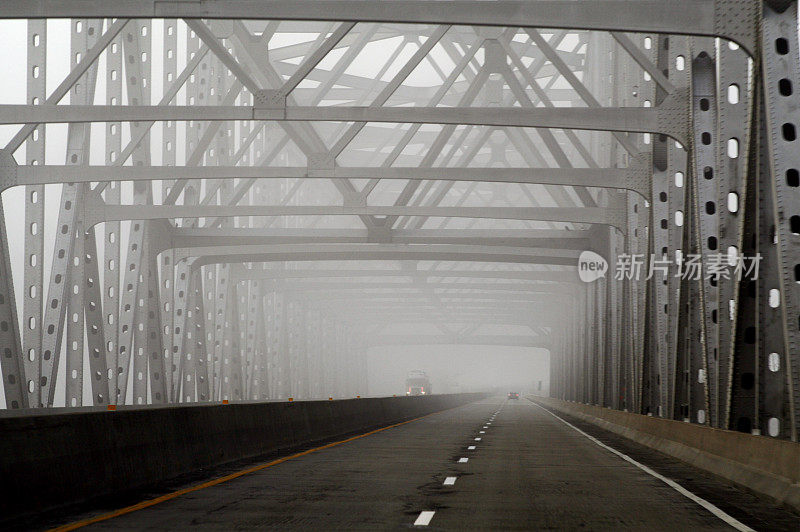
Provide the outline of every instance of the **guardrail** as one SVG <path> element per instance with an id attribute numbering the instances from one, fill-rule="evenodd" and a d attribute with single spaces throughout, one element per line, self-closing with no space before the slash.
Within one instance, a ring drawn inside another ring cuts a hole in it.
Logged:
<path id="1" fill-rule="evenodd" d="M 800 444 L 771 438 L 627 412 L 551 398 L 530 396 L 530 400 L 588 422 L 652 448 L 758 493 L 769 496 L 786 505 L 800 510 Z"/>
<path id="2" fill-rule="evenodd" d="M 465 404 L 483 398 L 486 394 L 454 394 L 413 397 L 397 397 L 339 400 L 220 404 L 119 409 L 115 411 L 59 413 L 43 411 L 27 416 L 0 417 L 0 514 L 5 520 L 95 498 L 111 496 L 144 488 L 184 474 L 238 460 L 283 452 L 371 430 Z"/>

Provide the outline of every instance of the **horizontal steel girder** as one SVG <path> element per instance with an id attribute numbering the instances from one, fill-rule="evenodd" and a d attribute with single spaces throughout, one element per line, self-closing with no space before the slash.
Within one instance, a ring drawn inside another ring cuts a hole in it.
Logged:
<path id="1" fill-rule="evenodd" d="M 535 207 L 438 207 L 416 206 L 332 206 L 240 205 L 230 206 L 208 205 L 107 205 L 100 201 L 86 201 L 84 217 L 87 227 L 109 221 L 170 219 L 176 218 L 266 216 L 364 215 L 383 216 L 418 216 L 447 218 L 451 217 L 562 222 L 608 225 L 616 228 L 625 235 L 627 216 L 623 208 Z"/>
<path id="2" fill-rule="evenodd" d="M 523 320 L 525 325 L 540 326 L 561 326 L 570 321 L 566 314 L 556 314 L 540 305 L 516 302 L 461 302 L 457 305 L 453 304 L 438 305 L 424 302 L 408 302 L 405 309 L 398 311 L 396 302 L 380 301 L 360 301 L 357 307 L 348 301 L 316 302 L 308 300 L 309 307 L 324 309 L 329 312 L 335 312 L 338 317 L 344 318 L 349 316 L 365 322 L 370 321 L 383 322 L 387 319 L 396 320 L 412 320 L 416 323 L 427 323 L 432 315 L 442 316 L 445 320 L 463 317 L 478 318 L 485 320 L 500 316 Z M 564 306 L 564 310 L 571 309 L 571 306 Z"/>
<path id="3" fill-rule="evenodd" d="M 549 325 L 562 323 L 572 308 L 571 304 L 566 300 L 556 310 L 550 305 L 546 307 L 540 303 L 529 301 L 464 301 L 457 303 L 440 303 L 418 299 L 412 300 L 399 307 L 396 302 L 385 300 L 361 300 L 356 307 L 346 300 L 328 300 L 316 301 L 312 299 L 307 299 L 308 305 L 335 309 L 337 315 L 351 314 L 372 316 L 376 312 L 384 312 L 394 315 L 404 315 L 417 318 L 424 319 L 420 312 L 446 312 L 447 316 L 454 315 L 476 313 L 486 316 L 497 312 L 513 316 L 520 316 L 531 321 L 542 321 Z"/>
<path id="4" fill-rule="evenodd" d="M 184 250 L 176 250 L 176 261 L 192 257 L 199 257 L 192 264 L 193 269 L 207 264 L 294 261 L 322 261 L 407 260 L 494 262 L 553 265 L 576 268 L 579 252 L 571 250 L 559 250 L 538 248 L 489 247 L 458 245 L 426 245 L 414 246 L 398 244 L 310 244 L 296 245 L 252 246 L 244 249 L 240 246 L 233 246 L 229 249 L 219 248 Z M 216 255 L 207 255 L 204 251 L 216 252 Z"/>
<path id="5" fill-rule="evenodd" d="M 564 285 L 558 285 L 539 283 L 492 283 L 458 282 L 419 283 L 409 282 L 380 283 L 372 282 L 329 283 L 319 282 L 284 282 L 273 284 L 269 289 L 276 290 L 283 290 L 287 292 L 299 292 L 318 291 L 333 292 L 387 290 L 423 290 L 446 296 L 449 290 L 488 292 L 523 292 L 564 294 Z"/>
<path id="6" fill-rule="evenodd" d="M 545 318 L 541 321 L 535 318 L 530 319 L 525 316 L 479 311 L 467 311 L 469 312 L 441 314 L 436 315 L 437 323 L 444 324 L 477 324 L 510 325 L 527 327 L 548 328 L 559 325 L 555 320 Z M 385 312 L 379 309 L 373 309 L 371 314 L 358 314 L 348 315 L 342 312 L 339 317 L 346 321 L 360 325 L 380 326 L 405 324 L 430 324 L 430 315 L 423 312 L 414 311 L 415 314 L 408 313 L 404 314 Z"/>
<path id="7" fill-rule="evenodd" d="M 392 270 L 370 269 L 355 270 L 309 269 L 280 270 L 274 269 L 250 269 L 241 264 L 232 265 L 230 276 L 234 280 L 332 279 L 351 278 L 357 279 L 364 278 L 402 277 L 414 279 L 507 279 L 559 283 L 574 283 L 578 281 L 578 274 L 574 271 L 533 270 L 529 271 L 479 270 Z"/>
<path id="8" fill-rule="evenodd" d="M 544 302 L 553 300 L 552 292 L 522 292 L 510 294 L 499 292 L 482 291 L 478 292 L 462 292 L 436 293 L 436 299 L 444 304 L 458 301 L 460 304 L 470 302 L 516 301 L 525 302 Z M 308 296 L 318 302 L 343 300 L 360 302 L 365 301 L 393 301 L 397 302 L 430 301 L 430 292 L 408 293 L 363 291 L 359 292 L 328 290 L 312 294 Z M 294 294 L 308 295 L 308 291 L 298 292 Z M 564 290 L 560 290 L 561 296 L 567 295 Z M 574 292 L 568 295 L 573 296 Z"/>
<path id="9" fill-rule="evenodd" d="M 287 244 L 358 243 L 378 243 L 367 229 L 311 229 L 239 228 L 169 228 L 169 237 L 162 240 L 164 246 L 170 249 L 241 245 L 241 246 Z M 584 250 L 591 249 L 598 240 L 595 231 L 543 230 L 486 230 L 412 229 L 408 230 L 394 230 L 383 235 L 379 243 L 413 244 L 456 244 L 490 246 L 534 247 L 560 249 Z"/>
<path id="10" fill-rule="evenodd" d="M 687 146 L 688 109 L 685 93 L 672 94 L 657 108 L 624 107 L 620 108 L 569 108 L 565 107 L 505 108 L 463 107 L 457 108 L 403 107 L 316 107 L 288 106 L 284 107 L 216 106 L 42 105 L 0 105 L 0 124 L 115 122 L 148 121 L 211 121 L 252 120 L 300 122 L 319 121 L 409 123 L 573 129 L 666 134 Z"/>
<path id="11" fill-rule="evenodd" d="M 649 156 L 643 154 L 634 159 L 630 168 L 488 168 L 344 167 L 336 166 L 331 158 L 325 165 L 302 167 L 265 167 L 217 166 L 188 167 L 176 166 L 79 166 L 71 165 L 17 166 L 10 156 L 0 153 L 0 190 L 19 185 L 35 185 L 68 182 L 79 183 L 118 181 L 147 181 L 161 179 L 237 179 L 323 178 L 462 181 L 577 186 L 633 190 L 648 199 L 650 194 L 652 174 Z"/>
<path id="12" fill-rule="evenodd" d="M 367 338 L 367 346 L 398 345 L 483 345 L 510 346 L 550 349 L 552 345 L 550 338 L 533 335 L 476 335 L 470 336 L 424 335 L 382 334 Z"/>
<path id="13" fill-rule="evenodd" d="M 555 28 L 717 36 L 736 41 L 750 51 L 755 49 L 755 20 L 758 4 L 756 0 L 745 2 L 733 0 L 582 0 L 578 2 L 566 0 L 501 0 L 493 3 L 488 10 L 485 2 L 470 0 L 439 0 L 435 2 L 424 0 L 326 0 L 323 10 L 317 0 L 132 0 L 5 0 L 0 15 L 4 18 L 80 18 L 117 17 L 140 18 L 223 18 L 368 22 L 541 27 Z"/>

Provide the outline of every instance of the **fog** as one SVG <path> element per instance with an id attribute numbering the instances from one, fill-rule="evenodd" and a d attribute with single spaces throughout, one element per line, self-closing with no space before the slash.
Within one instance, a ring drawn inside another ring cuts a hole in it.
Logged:
<path id="1" fill-rule="evenodd" d="M 138 246 L 136 211 L 93 227 L 100 270 L 93 280 L 76 257 L 73 266 L 56 270 L 59 217 L 65 215 L 60 178 L 40 189 L 44 208 L 40 220 L 31 218 L 30 190 L 18 185 L 3 192 L 2 198 L 20 341 L 21 382 L 32 407 L 52 396 L 52 406 L 135 404 L 221 400 L 272 400 L 401 395 L 410 370 L 426 371 L 436 393 L 491 390 L 546 393 L 549 385 L 549 347 L 553 323 L 570 313 L 577 293 L 565 292 L 559 274 L 573 275 L 578 249 L 568 247 L 561 258 L 540 260 L 537 249 L 567 237 L 587 224 L 485 215 L 479 209 L 575 206 L 587 200 L 607 203 L 607 191 L 509 182 L 375 178 L 367 170 L 360 178 L 338 179 L 294 177 L 194 179 L 171 201 L 169 176 L 140 182 L 138 196 L 133 181 L 119 181 L 101 193 L 107 206 L 230 205 L 251 209 L 244 214 L 146 218 L 144 242 L 162 247 L 144 258 Z M 253 167 L 305 174 L 319 155 L 339 148 L 334 160 L 340 168 L 403 168 L 496 169 L 558 166 L 558 152 L 574 153 L 575 142 L 588 144 L 602 163 L 601 147 L 614 141 L 608 133 L 543 133 L 534 129 L 370 123 L 346 137 L 354 122 L 312 121 L 289 127 L 275 121 L 157 121 L 123 167 L 188 166 Z M 397 78 L 393 91 L 384 97 L 387 106 L 538 105 L 543 88 L 529 86 L 532 79 L 547 89 L 549 106 L 585 106 L 545 61 L 537 66 L 544 72 L 528 78 L 521 70 L 540 56 L 523 31 L 503 35 L 489 28 L 376 25 L 357 25 L 296 84 L 289 94 L 293 104 L 328 106 L 369 105 Z M 93 104 L 130 104 L 142 87 L 130 80 L 137 71 L 147 81 L 142 98 L 155 104 L 201 48 L 201 41 L 184 22 L 154 20 L 138 25 L 131 21 L 89 71 L 97 73 Z M 287 81 L 325 40 L 335 37 L 336 24 L 247 22 L 237 27 L 215 22 L 209 28 L 258 85 L 274 90 Z M 226 93 L 237 106 L 252 105 L 252 87 L 235 90 L 237 79 L 220 58 L 208 52 L 171 103 L 221 105 Z M 32 38 L 24 21 L 0 21 L 0 42 L 8 57 L 0 97 L 1 104 L 26 102 L 27 41 Z M 51 94 L 70 70 L 71 57 L 88 52 L 81 33 L 67 20 L 47 21 L 46 94 Z M 135 135 L 130 123 L 93 123 L 81 165 L 107 167 Z M 54 318 L 45 304 L 62 290 L 53 275 L 73 273 L 99 285 L 100 315 L 77 283 L 56 306 L 75 305 Z M 41 132 L 45 166 L 68 164 L 66 124 L 50 124 Z M 580 62 L 588 32 L 542 33 L 569 62 Z M 24 142 L 13 154 L 18 165 L 37 167 Z M 398 215 L 357 210 L 405 205 L 420 210 Z M 41 359 L 49 344 L 61 352 L 52 371 Z M 8 144 L 21 126 L 0 126 L 0 146 Z M 215 123 L 221 132 L 200 149 L 196 145 Z M 147 51 L 116 68 L 112 65 L 134 49 Z M 431 37 L 440 40 L 421 58 L 417 53 Z M 54 326 L 59 338 L 48 338 L 47 327 Z M 49 371 L 55 384 L 39 384 Z M 203 261 L 221 254 L 235 260 Z M 74 89 L 60 103 L 73 104 Z M 147 284 L 149 270 L 157 291 Z M 186 301 L 194 292 L 201 301 Z"/>
<path id="2" fill-rule="evenodd" d="M 514 391 L 522 393 L 547 394 L 549 379 L 549 354 L 546 350 L 514 347 L 492 346 L 463 346 L 421 345 L 412 347 L 404 346 L 383 346 L 371 348 L 368 352 L 369 394 L 380 396 L 401 395 L 405 392 L 404 383 L 408 372 L 416 370 L 425 371 L 429 377 L 434 393 L 457 393 L 471 391 Z"/>

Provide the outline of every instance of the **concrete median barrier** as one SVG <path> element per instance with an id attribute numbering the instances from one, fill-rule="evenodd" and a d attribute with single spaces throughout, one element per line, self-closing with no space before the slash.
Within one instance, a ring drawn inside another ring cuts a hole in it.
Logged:
<path id="1" fill-rule="evenodd" d="M 598 406 L 569 402 L 557 399 L 531 396 L 529 399 L 551 409 L 583 420 L 679 459 L 757 493 L 768 496 L 800 511 L 800 444 L 768 437 L 712 428 L 705 426 L 615 410 Z"/>
<path id="2" fill-rule="evenodd" d="M 33 411 L 27 416 L 17 415 L 0 417 L 0 476 L 3 494 L 0 498 L 0 521 L 35 513 L 56 507 L 142 489 L 181 475 L 239 460 L 292 450 L 364 432 L 458 406 L 483 398 L 484 394 L 455 394 L 417 397 L 372 398 L 340 400 L 221 404 L 138 408 L 121 407 L 115 411 L 85 411 L 62 413 L 55 411 Z"/>

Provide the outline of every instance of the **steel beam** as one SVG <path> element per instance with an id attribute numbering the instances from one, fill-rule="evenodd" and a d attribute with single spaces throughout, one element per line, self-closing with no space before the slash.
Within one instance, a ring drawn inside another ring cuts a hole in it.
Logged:
<path id="1" fill-rule="evenodd" d="M 314 0 L 206 0 L 201 3 L 184 0 L 110 0 L 98 1 L 72 0 L 11 0 L 4 7 L 2 17 L 9 18 L 59 17 L 64 18 L 101 16 L 110 17 L 147 18 L 154 17 L 318 20 L 364 22 L 517 26 L 662 33 L 719 36 L 738 42 L 751 51 L 755 49 L 755 23 L 758 5 L 755 1 L 715 0 L 675 0 L 668 2 L 657 0 L 583 0 L 578 4 L 565 0 L 503 0 L 494 2 L 490 11 L 481 2 L 468 0 L 439 0 L 434 6 L 424 0 L 385 0 L 378 4 L 369 0 L 328 0 L 323 11 Z"/>

